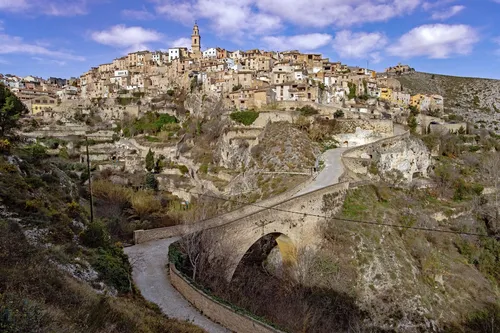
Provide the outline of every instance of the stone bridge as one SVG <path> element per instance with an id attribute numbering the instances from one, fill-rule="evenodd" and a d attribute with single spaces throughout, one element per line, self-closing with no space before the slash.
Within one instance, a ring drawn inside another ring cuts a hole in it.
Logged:
<path id="1" fill-rule="evenodd" d="M 257 212 L 237 219 L 224 225 L 205 230 L 205 236 L 209 237 L 210 241 L 213 245 L 210 262 L 222 264 L 225 272 L 226 279 L 230 281 L 238 265 L 251 246 L 257 242 L 265 236 L 271 235 L 276 240 L 284 265 L 295 265 L 298 251 L 307 248 L 315 248 L 321 238 L 321 226 L 341 208 L 350 183 L 344 182 L 289 199 L 268 208 L 263 208 Z"/>
<path id="2" fill-rule="evenodd" d="M 148 242 L 155 240 L 185 235 L 204 230 L 213 242 L 212 257 L 214 261 L 225 262 L 226 278 L 230 280 L 240 261 L 251 246 L 264 236 L 271 234 L 275 237 L 284 262 L 293 264 L 298 250 L 308 247 L 315 247 L 320 231 L 319 227 L 326 218 L 335 215 L 341 207 L 349 185 L 347 181 L 301 195 L 295 196 L 306 184 L 301 185 L 293 190 L 254 205 L 249 205 L 223 215 L 211 219 L 196 223 L 163 228 L 150 230 L 138 230 L 134 232 L 134 239 L 136 244 Z"/>

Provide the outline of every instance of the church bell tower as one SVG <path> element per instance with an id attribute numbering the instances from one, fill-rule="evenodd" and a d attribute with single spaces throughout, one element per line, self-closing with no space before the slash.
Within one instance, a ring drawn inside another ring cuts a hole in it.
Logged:
<path id="1" fill-rule="evenodd" d="M 192 51 L 194 55 L 198 57 L 201 56 L 201 37 L 199 33 L 199 28 L 196 22 L 193 28 L 193 32 L 191 37 L 192 39 Z"/>

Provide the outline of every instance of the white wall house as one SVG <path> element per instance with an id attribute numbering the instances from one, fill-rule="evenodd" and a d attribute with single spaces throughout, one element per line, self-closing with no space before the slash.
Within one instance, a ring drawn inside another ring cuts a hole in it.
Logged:
<path id="1" fill-rule="evenodd" d="M 216 58 L 217 56 L 217 52 L 216 48 L 210 48 L 204 51 L 203 52 L 203 57 L 206 58 Z"/>
<path id="2" fill-rule="evenodd" d="M 175 59 L 179 59 L 180 57 L 180 52 L 181 54 L 180 48 L 169 48 L 168 53 L 168 61 L 170 62 L 174 60 Z"/>
<path id="3" fill-rule="evenodd" d="M 114 76 L 117 77 L 124 77 L 129 76 L 129 71 L 127 70 L 118 70 L 117 72 L 116 70 Z"/>
<path id="4" fill-rule="evenodd" d="M 240 50 L 236 50 L 238 51 L 231 52 L 231 53 L 227 55 L 233 59 L 242 59 L 244 56 L 244 52 Z"/>
<path id="5" fill-rule="evenodd" d="M 293 77 L 294 80 L 297 81 L 301 81 L 307 78 L 306 74 L 305 76 L 302 70 L 294 70 Z"/>

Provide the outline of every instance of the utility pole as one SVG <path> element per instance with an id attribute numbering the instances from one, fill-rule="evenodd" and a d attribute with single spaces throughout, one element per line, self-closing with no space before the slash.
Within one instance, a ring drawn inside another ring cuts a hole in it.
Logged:
<path id="1" fill-rule="evenodd" d="M 89 192 L 90 198 L 89 196 L 90 202 L 90 218 L 92 224 L 94 220 L 93 207 L 93 197 L 92 190 L 91 171 L 90 167 L 89 150 L 88 137 L 86 137 L 86 146 L 87 164 L 87 168 L 89 179 L 88 177 L 89 187 Z"/>

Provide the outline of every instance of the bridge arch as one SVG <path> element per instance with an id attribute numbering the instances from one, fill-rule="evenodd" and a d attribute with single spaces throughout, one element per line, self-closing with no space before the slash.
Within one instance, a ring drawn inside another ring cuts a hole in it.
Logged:
<path id="1" fill-rule="evenodd" d="M 297 263 L 297 244 L 288 236 L 280 232 L 272 232 L 262 235 L 262 234 L 248 241 L 245 246 L 238 246 L 235 250 L 233 264 L 228 269 L 228 273 L 227 280 L 230 282 L 241 264 L 258 261 L 263 262 L 267 257 L 273 248 L 278 248 L 281 255 L 282 261 L 284 267 L 294 267 Z"/>

